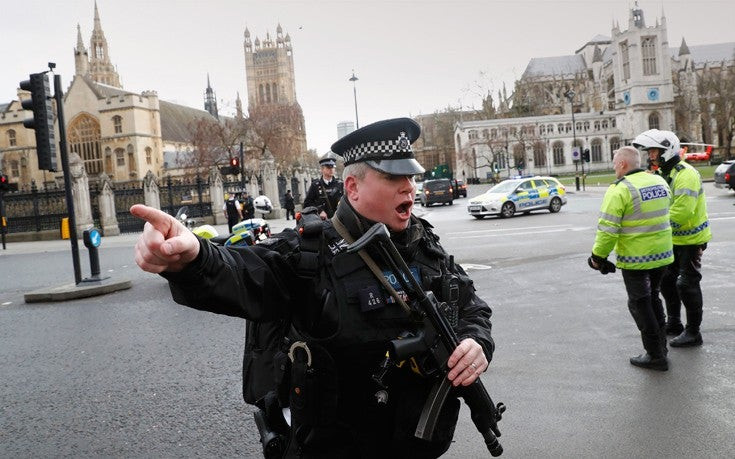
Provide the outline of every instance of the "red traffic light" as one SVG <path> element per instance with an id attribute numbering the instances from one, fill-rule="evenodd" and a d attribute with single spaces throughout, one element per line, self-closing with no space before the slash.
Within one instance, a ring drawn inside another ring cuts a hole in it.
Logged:
<path id="1" fill-rule="evenodd" d="M 230 158 L 230 165 L 233 167 L 239 167 L 239 159 L 235 157 L 231 157 L 233 158 Z"/>
<path id="2" fill-rule="evenodd" d="M 7 175 L 2 174 L 4 175 L 0 175 L 0 191 L 8 191 L 10 187 L 9 181 Z"/>

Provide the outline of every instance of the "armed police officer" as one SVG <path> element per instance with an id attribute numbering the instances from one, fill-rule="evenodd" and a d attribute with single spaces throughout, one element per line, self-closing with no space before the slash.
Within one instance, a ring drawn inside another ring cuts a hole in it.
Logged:
<path id="1" fill-rule="evenodd" d="M 663 371 L 669 370 L 666 351 L 665 318 L 659 292 L 666 265 L 672 264 L 673 258 L 671 230 L 669 220 L 669 204 L 671 193 L 665 181 L 657 175 L 649 174 L 640 168 L 640 155 L 634 147 L 624 147 L 614 152 L 613 165 L 618 180 L 608 188 L 601 206 L 597 233 L 591 256 L 588 260 L 589 266 L 605 274 L 615 271 L 615 266 L 621 269 L 628 297 L 628 307 L 640 332 L 645 353 L 631 358 L 630 363 L 639 367 Z M 606 259 L 614 248 L 617 256 L 616 266 Z"/>
<path id="2" fill-rule="evenodd" d="M 319 209 L 321 218 L 324 219 L 331 218 L 334 214 L 341 197 L 344 195 L 344 186 L 343 182 L 334 176 L 337 157 L 334 153 L 330 151 L 319 160 L 321 175 L 318 179 L 313 180 L 304 200 L 303 207 L 315 207 Z"/>
<path id="3" fill-rule="evenodd" d="M 286 457 L 438 457 L 450 447 L 459 412 L 458 390 L 473 383 L 486 370 L 495 346 L 491 336 L 490 307 L 476 295 L 472 281 L 442 248 L 429 223 L 412 215 L 415 187 L 413 176 L 424 171 L 414 157 L 411 146 L 420 134 L 420 126 L 407 117 L 374 123 L 348 134 L 331 147 L 345 159 L 344 182 L 345 191 L 331 220 L 321 221 L 317 209 L 303 210 L 298 231 L 288 229 L 257 245 L 245 248 L 219 247 L 197 237 L 165 213 L 139 204 L 131 208 L 132 214 L 148 221 L 136 246 L 135 260 L 143 270 L 160 274 L 169 281 L 174 300 L 190 307 L 262 322 L 285 320 L 291 323 L 285 358 L 277 359 L 275 376 L 265 371 L 261 378 L 275 378 L 274 388 L 259 404 L 272 424 L 284 424 L 281 410 L 290 409 L 290 439 Z M 363 255 L 346 251 L 349 241 L 358 239 L 377 222 L 383 222 L 390 231 L 390 237 L 418 281 L 453 309 L 459 345 L 448 355 L 446 376 L 455 388 L 442 406 L 431 440 L 415 438 L 417 422 L 433 384 L 412 361 L 385 366 L 388 343 L 416 326 L 415 317 L 401 306 L 401 290 L 384 287 L 393 273 L 369 247 Z M 370 268 L 362 255 L 372 260 Z"/>
<path id="4" fill-rule="evenodd" d="M 673 347 L 687 347 L 698 346 L 703 343 L 700 330 L 703 314 L 703 300 L 700 282 L 702 278 L 701 269 L 701 261 L 702 255 L 712 237 L 708 219 L 705 196 L 701 176 L 695 168 L 680 159 L 680 139 L 672 132 L 653 129 L 642 133 L 634 139 L 633 145 L 648 153 L 650 164 L 655 167 L 669 184 L 673 195 L 670 211 L 673 241 L 674 261 L 665 272 L 662 282 L 662 293 L 666 302 L 667 322 L 667 334 L 676 335 L 669 344 Z M 686 311 L 686 328 L 683 327 L 680 316 L 682 302 Z"/>

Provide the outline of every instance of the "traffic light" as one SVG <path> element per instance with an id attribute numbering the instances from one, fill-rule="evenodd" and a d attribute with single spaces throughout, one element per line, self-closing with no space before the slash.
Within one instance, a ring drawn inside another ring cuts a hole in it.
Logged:
<path id="1" fill-rule="evenodd" d="M 4 174 L 0 175 L 0 191 L 4 192 L 9 191 L 10 187 L 10 182 L 9 184 L 8 176 Z"/>
<path id="2" fill-rule="evenodd" d="M 587 148 L 585 148 L 582 153 L 582 160 L 586 162 L 590 162 L 590 150 Z"/>
<path id="3" fill-rule="evenodd" d="M 239 159 L 236 157 L 231 157 L 229 161 L 230 167 L 230 173 L 234 175 L 236 175 L 240 173 L 240 166 Z"/>
<path id="4" fill-rule="evenodd" d="M 43 73 L 30 74 L 30 79 L 20 82 L 20 88 L 31 92 L 31 98 L 23 101 L 21 105 L 23 109 L 32 110 L 33 118 L 25 119 L 23 123 L 26 128 L 35 129 L 36 146 L 40 170 L 57 171 L 56 150 L 56 145 L 54 131 L 54 116 L 48 75 Z"/>

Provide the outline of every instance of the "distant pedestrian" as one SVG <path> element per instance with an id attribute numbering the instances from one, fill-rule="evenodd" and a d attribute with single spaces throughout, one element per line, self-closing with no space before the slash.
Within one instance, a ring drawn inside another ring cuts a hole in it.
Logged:
<path id="1" fill-rule="evenodd" d="M 242 192 L 241 213 L 241 219 L 246 220 L 254 218 L 254 208 L 253 199 L 249 196 L 247 191 Z"/>
<path id="2" fill-rule="evenodd" d="M 294 199 L 291 193 L 291 190 L 287 190 L 287 191 L 284 197 L 284 205 L 286 212 L 286 220 L 290 220 L 289 215 L 295 219 L 295 204 Z"/>
<path id="3" fill-rule="evenodd" d="M 232 234 L 232 227 L 238 223 L 242 218 L 242 214 L 240 208 L 240 202 L 236 199 L 234 194 L 227 196 L 223 209 L 224 215 L 227 220 L 228 224 L 228 231 Z"/>

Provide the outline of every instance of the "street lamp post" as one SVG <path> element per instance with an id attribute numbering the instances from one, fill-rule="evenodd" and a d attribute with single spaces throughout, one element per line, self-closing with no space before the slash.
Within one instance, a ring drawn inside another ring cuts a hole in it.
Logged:
<path id="1" fill-rule="evenodd" d="M 359 129 L 359 123 L 358 112 L 356 94 L 356 83 L 354 82 L 358 81 L 358 79 L 355 75 L 354 73 L 354 69 L 353 69 L 351 78 L 349 79 L 353 84 L 353 93 L 354 97 L 355 113 L 356 125 L 356 129 Z"/>
<path id="2" fill-rule="evenodd" d="M 573 142 L 572 147 L 573 153 L 576 146 L 576 126 L 574 114 L 574 109 L 573 100 L 575 93 L 571 88 L 563 95 L 570 101 L 572 117 L 573 138 Z M 582 175 L 584 175 L 584 167 L 581 155 L 581 151 L 578 151 L 577 158 L 577 162 L 575 162 L 575 173 L 578 172 L 578 168 L 578 163 L 581 164 L 582 170 Z M 579 174 L 577 173 L 576 180 L 575 179 L 576 186 L 576 190 L 580 191 Z"/>

